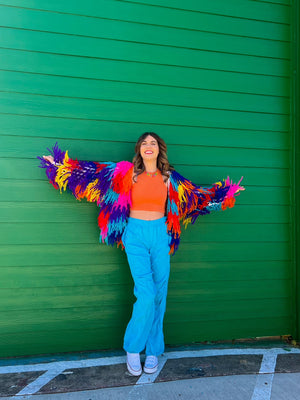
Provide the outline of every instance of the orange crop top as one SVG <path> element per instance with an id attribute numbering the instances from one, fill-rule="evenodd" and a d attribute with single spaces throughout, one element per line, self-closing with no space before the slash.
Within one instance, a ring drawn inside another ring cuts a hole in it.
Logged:
<path id="1" fill-rule="evenodd" d="M 167 198 L 167 187 L 163 180 L 162 173 L 158 170 L 155 176 L 147 174 L 145 171 L 141 174 L 136 177 L 136 182 L 132 186 L 131 197 L 132 203 L 131 210 L 156 211 L 161 212 L 165 215 L 165 206 Z"/>

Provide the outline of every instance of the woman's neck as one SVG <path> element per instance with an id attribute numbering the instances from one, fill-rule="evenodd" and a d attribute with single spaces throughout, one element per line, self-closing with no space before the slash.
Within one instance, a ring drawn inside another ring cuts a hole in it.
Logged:
<path id="1" fill-rule="evenodd" d="M 156 160 L 150 160 L 148 161 L 149 160 L 145 161 L 144 162 L 145 171 L 151 173 L 151 172 L 155 172 L 157 169 L 157 164 Z"/>

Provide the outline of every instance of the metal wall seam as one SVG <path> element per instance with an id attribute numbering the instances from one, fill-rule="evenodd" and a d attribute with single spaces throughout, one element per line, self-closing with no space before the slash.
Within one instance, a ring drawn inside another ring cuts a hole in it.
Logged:
<path id="1" fill-rule="evenodd" d="M 300 126 L 299 120 L 300 116 L 299 114 L 300 110 L 300 56 L 299 52 L 300 44 L 300 0 L 295 0 L 296 7 L 295 18 L 295 31 L 296 35 L 295 40 L 296 71 L 295 78 L 295 163 L 295 174 L 296 206 L 296 246 L 297 252 L 296 256 L 297 276 L 297 292 L 296 290 L 297 298 L 297 339 L 300 340 L 300 261 L 299 257 L 300 237 L 300 219 L 299 215 L 300 201 L 300 192 L 299 188 L 300 170 L 300 136 L 299 132 Z"/>
<path id="2" fill-rule="evenodd" d="M 295 322 L 294 334 L 296 340 L 300 340 L 300 268 L 299 253 L 300 239 L 299 216 L 300 198 L 299 181 L 300 175 L 299 170 L 300 166 L 299 161 L 300 152 L 299 135 L 299 98 L 300 92 L 299 84 L 300 80 L 299 71 L 300 62 L 299 49 L 300 39 L 299 30 L 300 26 L 299 22 L 300 0 L 292 0 L 291 17 L 291 114 L 291 137 L 290 141 L 291 147 L 291 213 L 292 265 L 294 279 L 292 283 L 293 298 L 294 304 L 292 305 L 293 319 Z"/>

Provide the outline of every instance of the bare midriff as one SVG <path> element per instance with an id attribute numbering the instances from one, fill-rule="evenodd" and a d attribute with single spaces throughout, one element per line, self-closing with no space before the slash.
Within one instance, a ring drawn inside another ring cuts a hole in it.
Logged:
<path id="1" fill-rule="evenodd" d="M 130 217 L 133 218 L 145 220 L 155 220 L 164 217 L 164 214 L 160 212 L 156 211 L 152 211 L 136 210 L 131 210 L 130 213 Z"/>

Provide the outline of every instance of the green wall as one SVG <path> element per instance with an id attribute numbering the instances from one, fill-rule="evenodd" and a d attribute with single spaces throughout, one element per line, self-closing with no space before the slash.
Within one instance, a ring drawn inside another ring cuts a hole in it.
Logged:
<path id="1" fill-rule="evenodd" d="M 218 0 L 213 2 L 168 0 L 110 1 L 7 0 L 0 3 L 0 66 L 1 108 L 0 121 L 1 227 L 0 264 L 0 356 L 9 356 L 80 350 L 120 348 L 134 299 L 132 282 L 124 251 L 98 244 L 97 207 L 93 204 L 75 201 L 69 194 L 61 195 L 50 186 L 36 159 L 57 141 L 71 156 L 86 160 L 105 161 L 132 160 L 135 140 L 144 131 L 155 131 L 167 141 L 169 159 L 179 172 L 199 184 L 208 185 L 229 175 L 235 182 L 243 175 L 245 188 L 233 209 L 205 216 L 183 233 L 181 246 L 173 258 L 165 323 L 166 344 L 292 334 L 296 333 L 295 262 L 292 239 L 293 217 L 291 202 L 293 165 L 290 161 L 293 153 L 291 137 L 291 9 L 289 1 Z"/>

